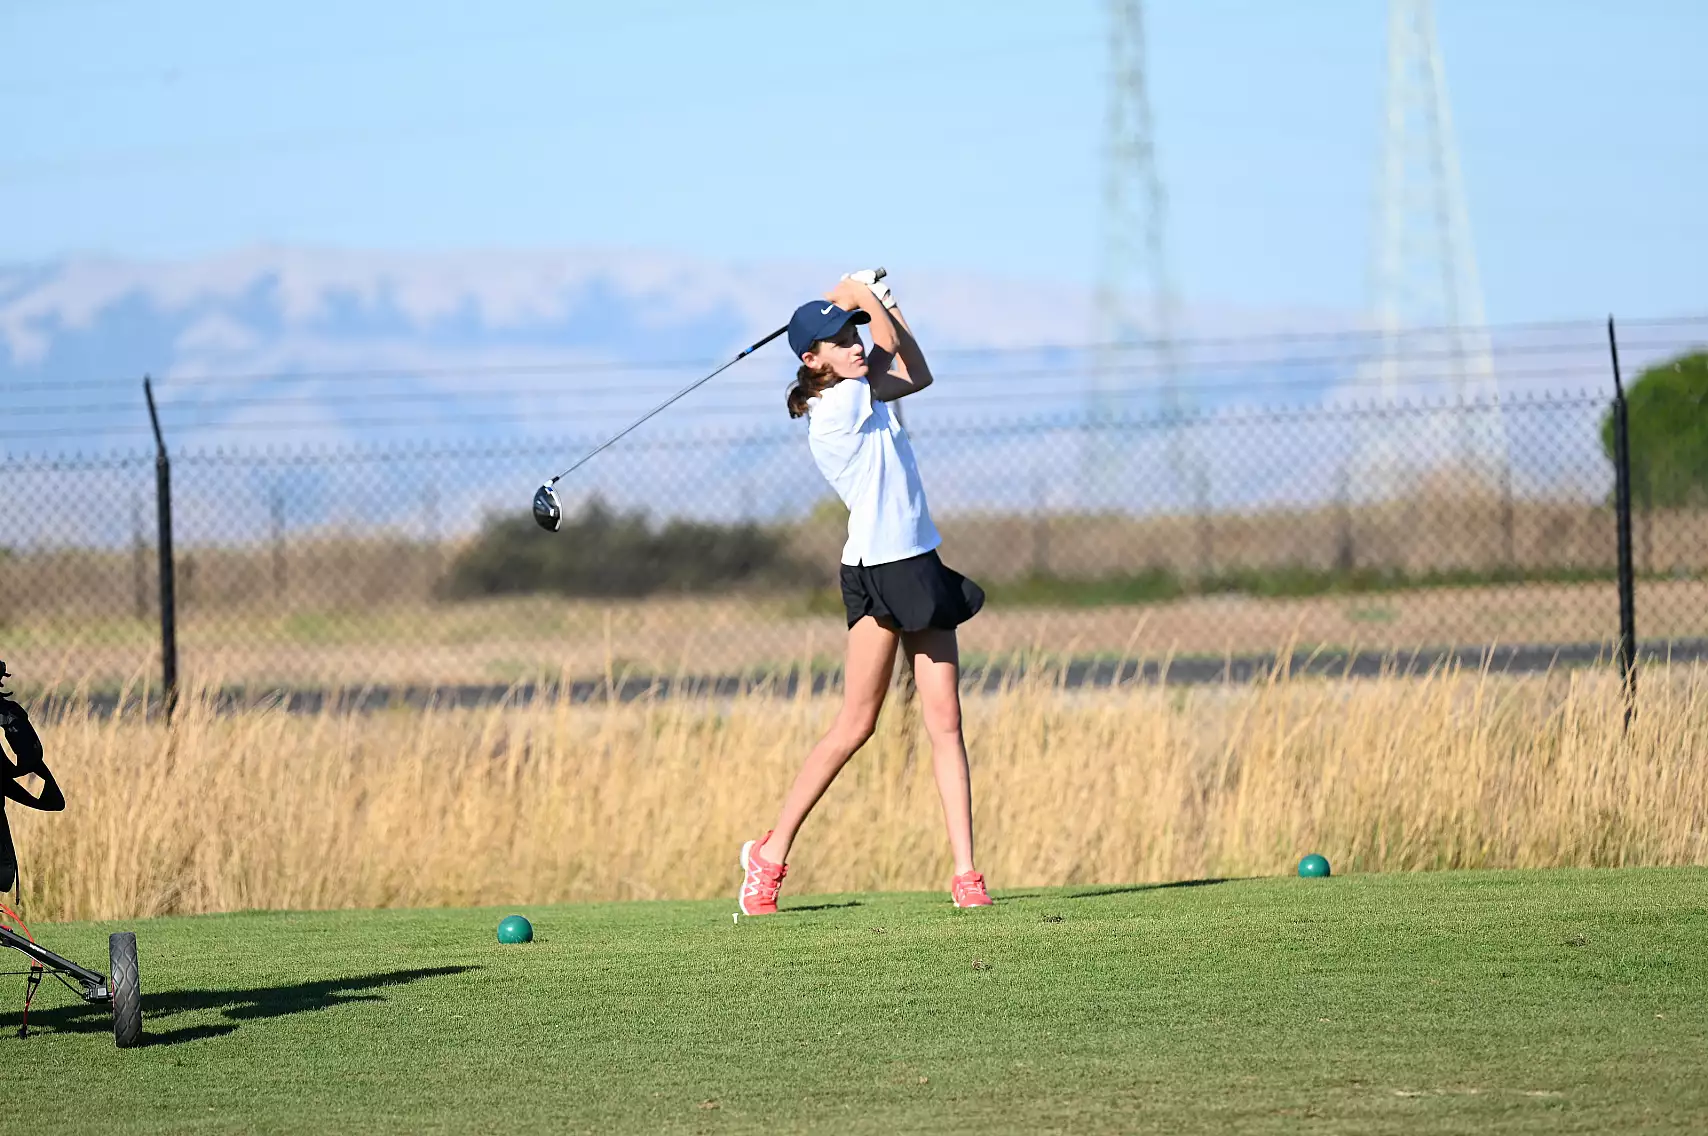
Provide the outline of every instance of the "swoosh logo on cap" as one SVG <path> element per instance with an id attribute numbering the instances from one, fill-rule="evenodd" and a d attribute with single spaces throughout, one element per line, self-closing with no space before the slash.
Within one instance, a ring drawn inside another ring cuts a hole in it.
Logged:
<path id="1" fill-rule="evenodd" d="M 834 303 L 821 310 L 821 315 L 827 314 L 831 311 L 834 306 Z"/>

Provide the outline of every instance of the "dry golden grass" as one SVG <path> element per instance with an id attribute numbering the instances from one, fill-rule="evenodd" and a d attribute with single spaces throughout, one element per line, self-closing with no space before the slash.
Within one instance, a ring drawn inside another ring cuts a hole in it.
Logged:
<path id="1" fill-rule="evenodd" d="M 1434 486 L 1402 500 L 1377 504 L 1134 517 L 1068 513 L 939 515 L 946 557 L 971 576 L 994 584 L 1036 575 L 1089 580 L 1146 568 L 1166 568 L 1189 580 L 1202 571 L 1373 568 L 1414 574 L 1463 570 L 1545 574 L 1563 569 L 1612 569 L 1615 562 L 1614 515 L 1605 502 L 1592 496 L 1562 501 L 1520 500 L 1507 504 L 1484 495 Z M 177 580 L 179 602 L 186 611 L 266 617 L 400 603 L 421 607 L 437 593 L 451 564 L 473 535 L 429 543 L 379 529 L 293 533 L 287 541 L 227 545 L 179 544 Z M 153 615 L 158 587 L 154 549 L 141 545 L 109 549 L 68 547 L 18 550 L 0 556 L 0 596 L 6 599 L 6 617 L 20 621 L 88 617 L 93 606 L 103 618 L 127 616 L 145 624 Z M 1646 575 L 1701 571 L 1708 544 L 1708 508 L 1648 510 L 1635 517 L 1637 569 Z M 808 584 L 835 587 L 837 561 L 846 536 L 844 515 L 833 506 L 802 521 L 777 526 L 794 557 L 821 570 Z"/>
<path id="2" fill-rule="evenodd" d="M 293 533 L 281 545 L 182 546 L 178 573 L 180 674 L 204 683 L 216 674 L 242 685 L 505 683 L 559 674 L 597 675 L 613 651 L 634 668 L 658 673 L 737 673 L 811 655 L 839 658 L 846 632 L 838 613 L 808 610 L 805 586 L 783 593 L 606 599 L 529 596 L 446 602 L 433 598 L 464 539 L 429 545 L 391 533 Z M 1413 573 L 1502 570 L 1542 573 L 1612 569 L 1613 516 L 1600 499 L 1504 502 L 1454 486 L 1435 485 L 1399 502 L 1143 518 L 1069 514 L 945 516 L 944 556 L 955 568 L 992 587 L 1037 574 L 1090 581 L 1151 566 L 1190 580 L 1200 571 L 1371 568 Z M 1272 652 L 1289 643 L 1386 650 L 1510 643 L 1607 643 L 1619 626 L 1612 579 L 1600 582 L 1535 582 L 1290 598 L 1193 594 L 1163 603 L 1089 608 L 992 605 L 966 629 L 962 646 L 976 656 L 1028 650 L 1117 652 L 1140 619 L 1156 651 L 1210 655 Z M 7 655 L 30 683 L 86 674 L 108 688 L 158 660 L 153 555 L 141 546 L 126 550 L 57 549 L 0 554 L 0 626 Z M 1708 637 L 1708 509 L 1646 511 L 1636 519 L 1639 629 L 1646 638 Z M 820 585 L 831 587 L 846 526 L 830 508 L 782 530 L 795 557 L 824 569 Z"/>
<path id="3" fill-rule="evenodd" d="M 1593 492 L 1552 500 L 1510 500 L 1439 481 L 1400 499 L 1377 503 L 1217 511 L 1205 515 L 1042 512 L 939 514 L 946 551 L 971 574 L 996 583 L 1037 575 L 1092 579 L 1145 567 L 1166 568 L 1188 579 L 1203 571 L 1365 567 L 1412 573 L 1497 569 L 1542 575 L 1565 568 L 1611 570 L 1615 562 L 1615 518 L 1608 501 Z M 181 541 L 177 548 L 179 601 L 189 607 L 270 613 L 361 607 L 404 599 L 419 603 L 437 594 L 454 559 L 475 537 L 471 532 L 432 542 L 370 525 L 294 531 L 276 544 L 266 540 L 222 545 Z M 13 617 L 86 614 L 90 596 L 101 596 L 103 610 L 149 619 L 157 589 L 155 551 L 140 541 L 129 547 L 52 546 L 11 549 L 0 555 L 0 593 Z M 1708 508 L 1640 509 L 1633 520 L 1637 569 L 1647 576 L 1700 571 L 1708 539 Z M 774 527 L 795 557 L 821 572 L 811 583 L 834 586 L 837 559 L 846 537 L 845 512 L 832 498 L 811 516 Z"/>
<path id="4" fill-rule="evenodd" d="M 610 706 L 538 705 L 470 711 L 214 715 L 192 697 L 170 727 L 132 715 L 103 719 L 68 713 L 39 723 L 71 811 L 48 816 L 12 809 L 31 915 L 50 919 L 109 918 L 240 909 L 453 905 L 730 895 L 739 841 L 762 831 L 806 750 L 835 712 L 831 698 L 758 694 L 723 702 L 676 700 Z M 1708 864 L 1708 669 L 1645 670 L 1640 713 L 1629 735 L 1622 733 L 1618 682 L 1599 670 L 1511 680 L 1456 672 L 1415 679 L 1333 681 L 1279 677 L 1248 686 L 1066 693 L 1041 677 L 966 704 L 981 865 L 998 888 L 1284 873 L 1304 851 L 1324 851 L 1342 873 L 1470 867 Z M 925 748 L 908 709 L 892 698 L 875 737 L 834 786 L 798 843 L 787 893 L 942 887 L 950 868 Z"/>
<path id="5" fill-rule="evenodd" d="M 783 665 L 806 656 L 839 661 L 847 632 L 840 614 L 810 614 L 799 598 L 694 597 L 602 602 L 531 596 L 444 604 L 404 604 L 320 615 L 275 616 L 188 612 L 179 621 L 180 673 L 195 682 L 218 678 L 248 687 L 505 683 L 559 675 L 597 676 L 613 654 L 631 670 L 659 674 L 730 674 Z M 1119 654 L 1142 626 L 1147 655 L 1213 655 L 1279 652 L 1292 643 L 1376 650 L 1489 644 L 1610 642 L 1618 628 L 1617 592 L 1607 583 L 1529 583 L 1274 599 L 1239 595 L 1191 596 L 1159 603 L 1076 607 L 1024 607 L 994 602 L 963 628 L 960 643 L 969 657 L 1004 656 L 1017 651 Z M 15 625 L 6 629 L 6 657 L 32 691 L 79 675 L 109 689 L 137 670 L 158 670 L 158 630 L 150 625 L 100 626 L 68 623 Z M 1643 581 L 1637 588 L 1639 631 L 1646 637 L 1708 637 L 1708 580 Z"/>

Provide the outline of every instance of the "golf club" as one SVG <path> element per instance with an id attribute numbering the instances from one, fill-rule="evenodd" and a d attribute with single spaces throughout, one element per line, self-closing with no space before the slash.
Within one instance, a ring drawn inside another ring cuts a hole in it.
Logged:
<path id="1" fill-rule="evenodd" d="M 532 506 L 534 519 L 544 529 L 551 532 L 559 532 L 562 522 L 562 509 L 554 488 L 561 479 L 574 471 L 630 433 L 648 420 L 744 358 L 786 332 L 786 325 L 770 333 L 743 350 L 736 356 L 709 374 L 679 391 L 579 459 L 570 467 L 541 485 L 535 493 Z M 886 270 L 881 267 L 872 270 L 874 281 L 885 278 Z"/>

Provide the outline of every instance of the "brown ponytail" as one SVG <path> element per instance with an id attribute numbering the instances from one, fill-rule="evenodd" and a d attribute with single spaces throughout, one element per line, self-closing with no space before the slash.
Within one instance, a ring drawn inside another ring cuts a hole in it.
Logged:
<path id="1" fill-rule="evenodd" d="M 828 368 L 817 370 L 802 363 L 798 370 L 796 378 L 789 388 L 786 397 L 787 406 L 791 418 L 800 418 L 807 414 L 809 400 L 819 395 L 833 383 L 833 372 Z"/>

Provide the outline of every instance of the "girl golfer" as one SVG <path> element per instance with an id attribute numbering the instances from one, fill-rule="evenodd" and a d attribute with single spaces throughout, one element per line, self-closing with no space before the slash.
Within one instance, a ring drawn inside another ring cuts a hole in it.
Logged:
<path id="1" fill-rule="evenodd" d="M 788 340 L 801 365 L 786 398 L 790 416 L 809 419 L 809 444 L 815 463 L 849 509 L 848 537 L 841 559 L 840 579 L 849 627 L 843 705 L 829 732 L 815 744 L 783 802 L 773 830 L 742 845 L 740 911 L 749 915 L 774 913 L 790 850 L 799 829 L 846 762 L 870 738 L 889 685 L 898 642 L 913 670 L 954 860 L 951 898 L 958 908 L 992 904 L 974 860 L 970 786 L 958 695 L 958 651 L 955 627 L 974 616 L 985 600 L 980 587 L 943 565 L 936 551 L 939 543 L 907 434 L 888 404 L 932 384 L 928 364 L 888 289 L 868 272 L 844 278 L 821 300 L 801 305 L 789 321 Z M 874 347 L 868 358 L 857 327 L 869 324 Z"/>

